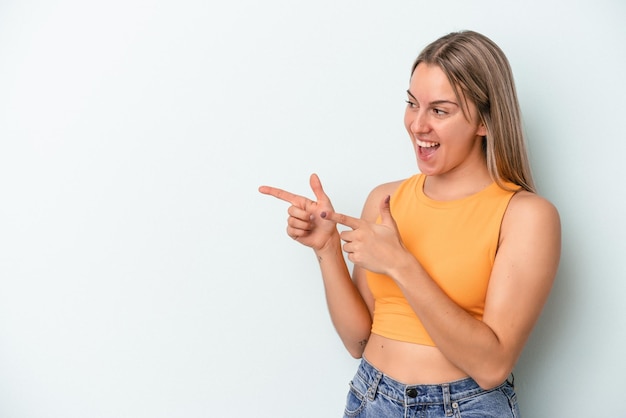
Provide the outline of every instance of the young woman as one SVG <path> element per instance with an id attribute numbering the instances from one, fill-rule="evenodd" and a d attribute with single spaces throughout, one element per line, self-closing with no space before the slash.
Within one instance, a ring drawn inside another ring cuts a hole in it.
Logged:
<path id="1" fill-rule="evenodd" d="M 319 261 L 332 321 L 349 354 L 362 360 L 348 393 L 345 417 L 393 417 L 416 416 L 435 417 L 519 417 L 519 410 L 513 386 L 508 379 L 550 292 L 560 259 L 560 220 L 554 205 L 536 194 L 529 167 L 512 73 L 505 55 L 495 43 L 479 33 L 467 31 L 446 35 L 426 47 L 414 64 L 407 93 L 405 125 L 415 152 L 419 173 L 407 179 L 378 186 L 369 195 L 359 219 L 336 213 L 316 174 L 309 179 L 315 200 L 263 185 L 259 192 L 290 202 L 287 232 L 291 238 L 313 249 Z M 342 250 L 354 265 L 351 278 Z M 351 228 L 339 234 L 336 224 Z"/>

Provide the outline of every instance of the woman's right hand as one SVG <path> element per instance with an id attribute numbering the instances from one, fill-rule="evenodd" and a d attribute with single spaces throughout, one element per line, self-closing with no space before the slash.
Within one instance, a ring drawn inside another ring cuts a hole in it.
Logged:
<path id="1" fill-rule="evenodd" d="M 259 187 L 259 192 L 272 196 L 292 204 L 288 209 L 289 218 L 288 219 L 287 234 L 293 239 L 304 245 L 312 248 L 317 251 L 323 249 L 334 239 L 338 239 L 338 233 L 335 222 L 330 220 L 324 219 L 321 215 L 322 213 L 329 214 L 334 212 L 331 202 L 323 189 L 319 178 L 316 174 L 312 174 L 310 178 L 310 186 L 317 200 L 313 201 L 305 197 L 291 193 L 281 189 L 268 186 L 263 186 Z"/>

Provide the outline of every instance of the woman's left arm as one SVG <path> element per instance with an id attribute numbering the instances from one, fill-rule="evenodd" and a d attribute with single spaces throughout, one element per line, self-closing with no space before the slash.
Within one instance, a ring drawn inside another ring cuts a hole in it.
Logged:
<path id="1" fill-rule="evenodd" d="M 404 269 L 391 273 L 428 331 L 436 345 L 449 360 L 473 378 L 484 388 L 491 388 L 503 382 L 513 369 L 549 295 L 559 265 L 561 242 L 561 232 L 558 212 L 550 202 L 530 192 L 519 192 L 512 198 L 502 222 L 499 246 L 490 278 L 482 322 L 477 320 L 449 299 L 424 271 L 415 258 L 409 260 Z"/>
<path id="2" fill-rule="evenodd" d="M 335 213 L 332 219 L 353 229 L 342 233 L 344 248 L 352 262 L 367 269 L 388 275 L 395 280 L 438 348 L 450 361 L 474 379 L 483 388 L 492 388 L 503 382 L 513 369 L 549 295 L 559 264 L 561 240 L 560 220 L 556 208 L 548 201 L 534 194 L 523 191 L 512 197 L 502 222 L 498 249 L 490 279 L 482 322 L 476 319 L 450 299 L 424 270 L 417 259 L 403 247 L 395 224 L 389 212 L 388 200 L 381 205 L 381 224 L 374 225 Z"/>

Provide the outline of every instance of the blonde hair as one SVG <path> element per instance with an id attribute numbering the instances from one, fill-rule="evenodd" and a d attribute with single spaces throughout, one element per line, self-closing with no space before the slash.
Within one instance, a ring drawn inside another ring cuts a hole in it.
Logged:
<path id="1" fill-rule="evenodd" d="M 435 65 L 441 68 L 448 78 L 460 103 L 469 100 L 476 105 L 481 122 L 485 125 L 487 133 L 483 143 L 483 147 L 489 172 L 493 180 L 501 187 L 509 189 L 503 182 L 513 183 L 528 191 L 535 192 L 535 188 L 528 159 L 518 100 L 511 69 L 508 60 L 500 48 L 486 36 L 472 31 L 462 31 L 448 34 L 428 45 L 420 54 L 413 65 L 411 75 L 419 63 Z"/>

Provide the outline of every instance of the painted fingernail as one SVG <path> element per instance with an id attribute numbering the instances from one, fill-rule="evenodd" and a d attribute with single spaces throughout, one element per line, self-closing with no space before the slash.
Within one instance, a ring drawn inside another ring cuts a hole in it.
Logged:
<path id="1" fill-rule="evenodd" d="M 389 203 L 390 201 L 390 196 L 388 195 L 385 200 L 385 203 Z"/>
<path id="2" fill-rule="evenodd" d="M 324 211 L 320 213 L 321 218 L 326 218 L 327 214 L 325 211 Z"/>

